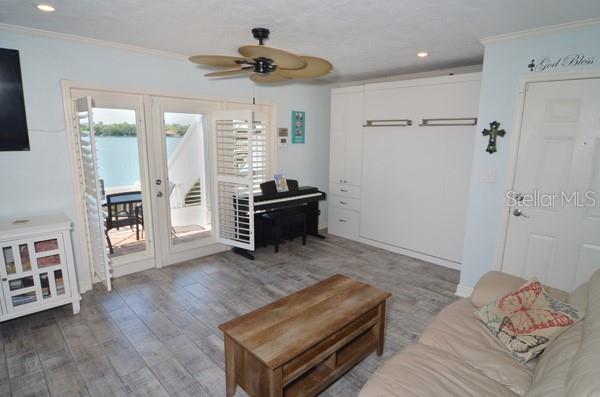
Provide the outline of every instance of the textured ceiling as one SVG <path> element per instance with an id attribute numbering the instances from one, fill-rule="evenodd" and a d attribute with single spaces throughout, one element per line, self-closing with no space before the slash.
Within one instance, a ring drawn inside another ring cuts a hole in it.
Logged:
<path id="1" fill-rule="evenodd" d="M 266 44 L 295 52 L 327 58 L 334 64 L 335 72 L 329 79 L 346 81 L 474 64 L 482 62 L 483 48 L 478 39 L 483 37 L 600 16 L 600 0 L 359 0 L 171 0 L 165 1 L 119 0 L 101 1 L 67 0 L 39 0 L 55 5 L 57 12 L 43 13 L 35 9 L 32 0 L 0 0 L 0 22 L 77 35 L 189 55 L 202 53 L 235 54 L 238 46 L 256 43 L 249 32 L 252 27 L 263 26 L 271 29 L 271 40 Z M 431 54 L 425 59 L 418 59 L 415 54 L 423 49 Z"/>

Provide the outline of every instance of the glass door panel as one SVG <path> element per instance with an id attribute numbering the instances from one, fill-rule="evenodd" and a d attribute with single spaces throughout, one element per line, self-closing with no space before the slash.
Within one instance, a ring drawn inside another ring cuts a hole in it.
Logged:
<path id="1" fill-rule="evenodd" d="M 22 270 L 25 272 L 27 271 L 31 271 L 31 261 L 29 253 L 29 249 L 27 244 L 20 244 L 19 247 L 19 252 L 22 266 Z"/>
<path id="2" fill-rule="evenodd" d="M 147 250 L 144 228 L 143 187 L 140 160 L 141 144 L 135 110 L 103 107 L 93 107 L 93 114 L 95 125 L 95 138 L 98 161 L 98 171 L 103 200 L 104 224 L 110 259 L 143 252 Z"/>
<path id="3" fill-rule="evenodd" d="M 9 281 L 9 287 L 10 291 L 15 291 L 21 289 L 32 287 L 34 286 L 34 281 L 33 276 L 28 276 L 24 277 L 15 279 Z"/>
<path id="4" fill-rule="evenodd" d="M 40 253 L 48 251 L 58 250 L 59 246 L 58 245 L 58 240 L 56 239 L 48 239 L 50 240 L 37 241 L 34 243 L 35 251 L 36 253 Z"/>
<path id="5" fill-rule="evenodd" d="M 5 268 L 7 274 L 15 274 L 16 272 L 16 264 L 13 252 L 12 247 L 3 247 L 2 250 Z"/>
<path id="6" fill-rule="evenodd" d="M 188 113 L 164 112 L 163 117 L 163 134 L 167 172 L 167 184 L 165 188 L 168 197 L 169 207 L 168 225 L 171 239 L 173 244 L 179 244 L 191 241 L 211 231 L 211 220 L 207 189 L 207 175 L 205 154 L 206 142 L 206 124 L 202 114 Z"/>
<path id="7" fill-rule="evenodd" d="M 59 269 L 54 271 L 54 277 L 56 289 L 56 293 L 58 296 L 63 295 L 65 295 L 65 285 L 63 277 L 62 271 L 63 270 Z"/>

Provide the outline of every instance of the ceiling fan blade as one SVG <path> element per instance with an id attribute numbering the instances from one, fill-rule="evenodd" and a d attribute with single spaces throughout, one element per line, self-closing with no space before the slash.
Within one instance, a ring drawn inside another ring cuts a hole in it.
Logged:
<path id="1" fill-rule="evenodd" d="M 280 74 L 276 71 L 273 71 L 272 73 L 266 74 L 255 73 L 250 76 L 251 80 L 257 83 L 272 83 L 284 81 L 289 80 L 287 77 Z"/>
<path id="2" fill-rule="evenodd" d="M 270 58 L 278 67 L 286 69 L 298 69 L 304 67 L 306 63 L 300 56 L 286 51 L 262 45 L 247 45 L 239 48 L 238 50 L 243 57 L 255 59 L 260 58 Z"/>
<path id="3" fill-rule="evenodd" d="M 235 67 L 240 66 L 241 63 L 246 63 L 253 62 L 252 60 L 241 57 L 230 56 L 214 55 L 198 55 L 189 57 L 189 61 L 193 63 L 210 66 L 217 67 Z"/>
<path id="4" fill-rule="evenodd" d="M 305 60 L 306 64 L 303 68 L 297 69 L 292 69 L 278 68 L 277 70 L 280 74 L 289 78 L 300 79 L 306 79 L 319 77 L 329 74 L 333 68 L 333 65 L 328 61 L 324 59 L 316 57 L 310 56 L 301 56 L 301 58 Z"/>
<path id="5" fill-rule="evenodd" d="M 247 68 L 229 70 L 213 72 L 205 74 L 205 76 L 210 77 L 225 77 L 229 76 L 246 75 L 252 72 L 254 68 L 251 67 Z"/>

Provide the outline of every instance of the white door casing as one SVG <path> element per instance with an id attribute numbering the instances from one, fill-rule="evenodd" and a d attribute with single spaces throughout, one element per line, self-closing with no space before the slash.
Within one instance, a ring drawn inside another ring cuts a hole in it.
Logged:
<path id="1" fill-rule="evenodd" d="M 600 268 L 600 201 L 593 206 L 588 206 L 599 200 L 600 184 L 600 78 L 589 79 L 550 81 L 529 83 L 526 90 L 513 186 L 508 203 L 516 205 L 510 207 L 501 267 L 502 271 L 526 278 L 536 277 L 546 284 L 568 291 L 573 290 L 588 279 L 595 269 Z M 522 201 L 514 200 L 517 193 L 524 195 Z M 520 210 L 522 215 L 515 215 L 514 209 Z"/>

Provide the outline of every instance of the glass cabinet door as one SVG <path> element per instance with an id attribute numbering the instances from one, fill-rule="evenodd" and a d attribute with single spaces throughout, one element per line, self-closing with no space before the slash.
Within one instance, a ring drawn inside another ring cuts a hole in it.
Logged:
<path id="1" fill-rule="evenodd" d="M 50 238 L 43 238 L 0 243 L 0 274 L 2 278 L 2 288 L 5 299 L 6 309 L 9 313 L 20 310 L 24 310 L 33 305 L 56 299 L 66 298 L 70 296 L 67 279 L 64 254 L 61 236 L 57 236 Z"/>

